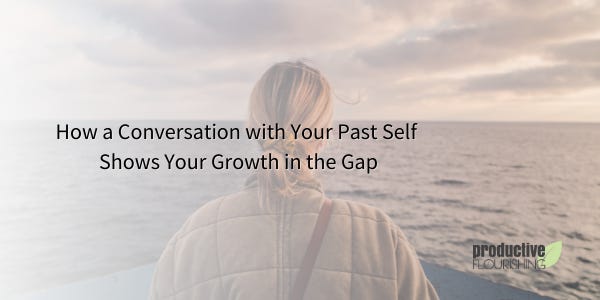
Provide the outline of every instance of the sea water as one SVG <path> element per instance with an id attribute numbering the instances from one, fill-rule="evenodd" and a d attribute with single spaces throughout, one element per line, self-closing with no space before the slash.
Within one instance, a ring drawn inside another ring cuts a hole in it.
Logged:
<path id="1" fill-rule="evenodd" d="M 597 299 L 600 295 L 600 217 L 600 124 L 492 123 L 449 123 L 419 122 L 415 138 L 408 140 L 330 140 L 321 156 L 340 158 L 349 153 L 359 157 L 377 157 L 378 167 L 367 175 L 359 170 L 339 169 L 319 172 L 326 192 L 331 197 L 364 202 L 384 209 L 403 230 L 423 260 L 467 272 L 495 281 L 561 299 Z M 100 169 L 102 153 L 115 153 L 124 157 L 159 156 L 173 152 L 180 156 L 195 157 L 220 153 L 229 157 L 258 155 L 258 150 L 252 141 L 185 140 L 181 141 L 56 140 L 56 122 L 0 122 L 0 297 L 115 272 L 156 261 L 168 239 L 194 210 L 210 200 L 239 189 L 250 172 L 241 170 L 167 170 L 128 170 Z M 563 240 L 562 255 L 558 263 L 547 270 L 473 270 L 472 246 L 482 244 L 546 244 Z M 84 127 L 116 127 L 124 123 L 139 127 L 195 127 L 214 122 L 129 121 L 125 122 L 72 121 L 70 125 Z M 218 122 L 223 126 L 243 126 L 242 122 Z M 346 122 L 354 127 L 368 127 L 370 123 Z"/>

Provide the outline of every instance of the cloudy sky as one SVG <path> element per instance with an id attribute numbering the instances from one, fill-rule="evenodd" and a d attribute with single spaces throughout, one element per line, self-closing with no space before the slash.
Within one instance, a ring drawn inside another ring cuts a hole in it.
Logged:
<path id="1" fill-rule="evenodd" d="M 533 0 L 495 1 L 306 0 L 298 1 L 83 1 L 3 1 L 0 5 L 0 87 L 2 105 L 0 119 L 243 119 L 246 115 L 248 97 L 253 84 L 267 67 L 277 61 L 303 58 L 319 69 L 329 78 L 336 92 L 336 119 L 463 120 L 516 121 L 600 121 L 600 1 Z"/>

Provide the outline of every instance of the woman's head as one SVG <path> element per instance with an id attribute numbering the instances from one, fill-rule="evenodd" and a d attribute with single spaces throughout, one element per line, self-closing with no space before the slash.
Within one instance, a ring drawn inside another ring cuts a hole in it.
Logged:
<path id="1" fill-rule="evenodd" d="M 300 124 L 304 127 L 313 128 L 324 128 L 330 126 L 332 115 L 332 106 L 331 93 L 329 84 L 319 71 L 301 62 L 281 62 L 270 67 L 263 75 L 255 85 L 251 95 L 249 125 L 251 127 L 259 127 L 263 124 L 278 125 L 288 130 L 290 124 Z M 297 140 L 295 144 L 307 151 L 311 150 L 313 141 Z"/>
<path id="2" fill-rule="evenodd" d="M 324 128 L 329 127 L 332 119 L 333 105 L 331 97 L 331 90 L 328 82 L 319 71 L 301 62 L 281 62 L 270 67 L 262 76 L 255 85 L 251 95 L 248 127 L 261 127 L 265 124 L 274 126 L 277 124 L 285 129 L 286 133 L 291 133 L 290 124 L 299 125 L 308 128 Z M 263 170 L 259 175 L 259 183 L 262 183 L 263 192 L 274 190 L 284 195 L 291 193 L 297 181 L 308 180 L 311 174 L 306 171 L 306 166 L 302 166 L 303 170 L 284 170 L 280 164 L 279 170 Z M 322 144 L 322 140 L 290 140 L 291 136 L 286 139 L 259 141 L 264 153 L 271 153 L 282 158 L 286 154 L 299 157 L 303 160 L 305 155 L 318 151 Z"/>

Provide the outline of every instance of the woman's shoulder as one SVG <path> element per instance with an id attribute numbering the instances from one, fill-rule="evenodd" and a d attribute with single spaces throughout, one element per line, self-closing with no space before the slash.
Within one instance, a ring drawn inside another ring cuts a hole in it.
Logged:
<path id="1" fill-rule="evenodd" d="M 333 214 L 347 215 L 353 218 L 369 220 L 373 222 L 385 224 L 386 225 L 395 226 L 394 222 L 389 215 L 379 208 L 362 202 L 339 199 L 332 199 L 334 204 L 334 209 Z"/>
<path id="2" fill-rule="evenodd" d="M 406 237 L 400 228 L 388 214 L 382 209 L 362 202 L 339 199 L 333 199 L 334 203 L 334 207 L 333 214 L 346 215 L 350 217 L 355 221 L 366 223 L 372 223 L 376 224 L 380 227 L 387 228 L 397 242 L 397 239 L 406 240 Z"/>
<path id="3" fill-rule="evenodd" d="M 392 257 L 400 246 L 409 244 L 404 234 L 400 228 L 388 214 L 380 208 L 361 202 L 335 199 L 332 216 L 341 216 L 337 221 L 334 229 L 342 232 L 349 229 L 353 243 L 359 243 L 364 253 L 378 253 L 375 257 Z"/>
<path id="4" fill-rule="evenodd" d="M 241 191 L 219 197 L 203 204 L 191 214 L 180 228 L 175 235 L 176 238 L 180 238 L 190 233 L 204 228 L 208 229 L 220 221 L 240 216 L 248 215 L 253 213 L 252 208 L 243 204 L 249 204 L 253 201 L 247 201 L 249 197 L 251 197 L 248 190 L 241 190 Z"/>

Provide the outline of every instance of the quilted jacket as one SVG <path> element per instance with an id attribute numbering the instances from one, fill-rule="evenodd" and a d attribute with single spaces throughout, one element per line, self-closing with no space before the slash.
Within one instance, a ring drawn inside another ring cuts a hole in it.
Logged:
<path id="1" fill-rule="evenodd" d="M 292 198 L 275 200 L 269 205 L 259 204 L 257 186 L 251 186 L 240 192 L 211 201 L 196 211 L 168 243 L 157 264 L 150 293 L 150 299 L 241 299 L 245 300 L 288 299 L 293 284 L 314 227 L 323 199 L 320 189 L 306 188 Z M 304 299 L 438 299 L 436 292 L 426 277 L 414 250 L 401 231 L 386 214 L 375 208 L 358 203 L 333 199 L 333 210 L 328 228 L 305 294 Z"/>

